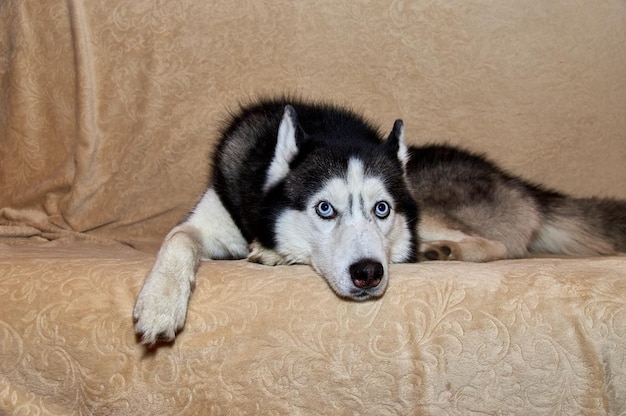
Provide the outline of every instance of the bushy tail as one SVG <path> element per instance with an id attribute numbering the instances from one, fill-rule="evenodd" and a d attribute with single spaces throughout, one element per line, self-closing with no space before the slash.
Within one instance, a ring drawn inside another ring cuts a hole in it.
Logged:
<path id="1" fill-rule="evenodd" d="M 532 251 L 580 256 L 611 255 L 626 251 L 626 201 L 610 199 L 594 198 L 571 198 L 557 194 L 548 193 L 539 198 L 542 215 L 542 224 L 530 247 Z"/>

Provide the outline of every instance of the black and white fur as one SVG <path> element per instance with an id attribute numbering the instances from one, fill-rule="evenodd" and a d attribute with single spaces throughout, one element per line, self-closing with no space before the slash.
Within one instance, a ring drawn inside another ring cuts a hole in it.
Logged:
<path id="1" fill-rule="evenodd" d="M 192 212 L 166 236 L 155 263 L 140 292 L 134 309 L 135 329 L 146 345 L 161 340 L 171 340 L 184 324 L 188 302 L 195 283 L 196 270 L 202 260 L 244 258 L 267 264 L 310 264 L 340 297 L 361 301 L 381 296 L 387 288 L 389 263 L 434 260 L 487 261 L 525 256 L 534 251 L 575 255 L 607 255 L 626 250 L 626 202 L 612 200 L 573 199 L 525 182 L 502 171 L 484 158 L 452 147 L 443 146 L 409 147 L 405 145 L 402 121 L 398 120 L 386 140 L 365 120 L 351 111 L 337 107 L 294 100 L 279 99 L 260 101 L 242 109 L 231 118 L 215 154 L 212 182 Z"/>

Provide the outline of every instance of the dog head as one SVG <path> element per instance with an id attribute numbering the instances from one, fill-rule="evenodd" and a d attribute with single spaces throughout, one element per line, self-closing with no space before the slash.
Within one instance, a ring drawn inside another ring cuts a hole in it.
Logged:
<path id="1" fill-rule="evenodd" d="M 387 287 L 389 262 L 415 261 L 417 208 L 408 191 L 405 178 L 405 170 L 408 154 L 403 137 L 403 123 L 399 119 L 385 142 L 379 138 L 361 137 L 358 128 L 341 129 L 337 132 L 322 131 L 309 135 L 299 122 L 295 109 L 287 105 L 280 123 L 275 153 L 268 172 L 265 184 L 266 197 L 264 221 L 271 229 L 265 234 L 273 237 L 263 245 L 269 246 L 289 263 L 308 263 L 324 278 L 339 296 L 356 300 L 363 300 L 381 296 Z"/>

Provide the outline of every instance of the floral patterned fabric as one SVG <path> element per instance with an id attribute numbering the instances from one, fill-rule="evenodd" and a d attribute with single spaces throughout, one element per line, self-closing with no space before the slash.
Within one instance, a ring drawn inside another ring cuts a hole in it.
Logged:
<path id="1" fill-rule="evenodd" d="M 438 263 L 392 265 L 390 286 L 382 300 L 360 303 L 340 300 L 308 266 L 266 267 L 238 260 L 203 263 L 184 329 L 173 344 L 147 351 L 137 342 L 131 317 L 134 300 L 164 234 L 193 206 L 211 171 L 207 162 L 224 115 L 256 95 L 285 93 L 348 104 L 388 131 L 396 118 L 404 118 L 409 143 L 450 142 L 484 152 L 513 172 L 571 194 L 626 197 L 626 160 L 624 103 L 626 99 L 626 3 L 618 0 L 595 3 L 533 0 L 525 2 L 451 1 L 294 1 L 4 0 L 0 2 L 0 415 L 343 414 L 458 414 L 626 415 L 626 258 L 510 260 L 486 264 Z"/>
<path id="2" fill-rule="evenodd" d="M 131 319 L 134 297 L 154 257 L 131 249 L 71 246 L 4 247 L 0 267 L 0 291 L 3 301 L 0 323 L 0 405 L 9 414 L 427 414 L 572 414 L 591 415 L 626 413 L 626 259 L 530 259 L 487 264 L 437 263 L 392 266 L 390 287 L 382 300 L 360 303 L 338 300 L 325 282 L 306 266 L 263 266 L 240 261 L 219 261 L 203 263 L 185 327 L 174 344 L 148 352 L 136 342 Z"/>

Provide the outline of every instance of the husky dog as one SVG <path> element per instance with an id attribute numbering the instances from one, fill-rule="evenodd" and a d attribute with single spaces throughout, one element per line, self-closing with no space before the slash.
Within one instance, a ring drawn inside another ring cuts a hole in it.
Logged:
<path id="1" fill-rule="evenodd" d="M 258 101 L 234 114 L 223 133 L 215 154 L 212 182 L 190 214 L 166 236 L 155 263 L 140 292 L 134 309 L 135 329 L 146 345 L 161 340 L 172 340 L 184 324 L 188 301 L 194 286 L 196 270 L 202 260 L 244 258 L 265 264 L 308 264 L 327 281 L 338 296 L 358 301 L 380 297 L 387 288 L 389 263 L 425 260 L 459 260 L 479 262 L 527 256 L 531 251 L 589 256 L 608 255 L 626 251 L 626 202 L 606 199 L 574 199 L 529 183 L 505 173 L 483 157 L 449 146 L 406 147 L 402 120 L 397 120 L 385 141 L 375 127 L 353 112 L 333 106 L 296 100 L 278 99 Z"/>

